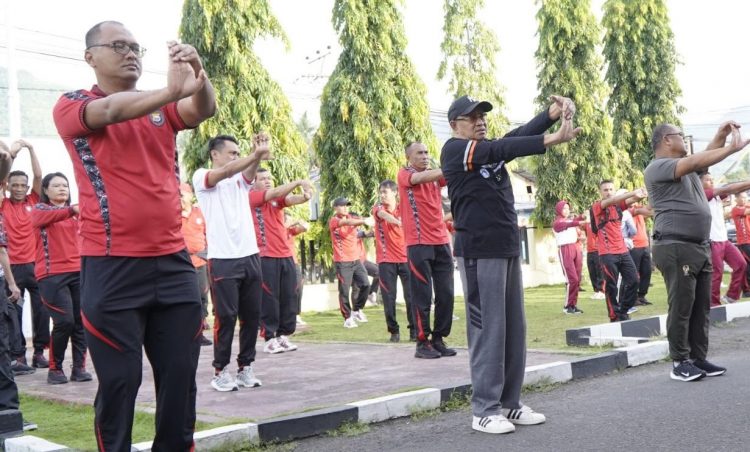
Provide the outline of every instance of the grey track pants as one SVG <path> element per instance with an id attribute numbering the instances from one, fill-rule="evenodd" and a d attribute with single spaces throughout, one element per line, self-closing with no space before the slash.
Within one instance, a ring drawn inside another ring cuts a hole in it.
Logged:
<path id="1" fill-rule="evenodd" d="M 524 377 L 526 353 L 525 322 L 522 281 L 519 257 L 490 259 L 471 259 L 458 257 L 458 264 L 463 286 L 466 305 L 467 331 L 473 392 L 471 404 L 474 415 L 480 417 L 500 414 L 500 408 L 517 409 L 521 407 L 520 395 Z"/>

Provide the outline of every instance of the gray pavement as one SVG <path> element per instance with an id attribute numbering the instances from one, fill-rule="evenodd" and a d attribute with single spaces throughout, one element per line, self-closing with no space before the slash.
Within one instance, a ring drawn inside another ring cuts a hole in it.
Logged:
<path id="1" fill-rule="evenodd" d="M 466 349 L 459 349 L 458 356 L 433 360 L 418 360 L 413 357 L 414 343 L 390 344 L 323 344 L 298 342 L 299 350 L 275 355 L 263 354 L 260 340 L 254 370 L 264 385 L 260 388 L 242 388 L 239 392 L 218 393 L 209 384 L 213 374 L 212 363 L 212 347 L 202 347 L 197 378 L 198 385 L 197 410 L 199 419 L 208 422 L 226 421 L 239 422 L 255 421 L 397 393 L 420 388 L 464 383 L 469 381 L 468 354 Z M 46 384 L 46 369 L 40 369 L 35 374 L 16 377 L 20 392 L 56 400 L 93 405 L 97 382 L 78 383 L 74 382 L 55 386 Z M 155 407 L 153 379 L 148 361 L 144 359 L 143 380 L 137 401 L 137 408 L 148 411 Z M 527 365 L 541 364 L 571 358 L 566 354 L 529 351 Z M 238 340 L 235 336 L 233 357 L 236 357 Z M 71 362 L 69 356 L 64 364 L 67 373 Z M 236 371 L 236 361 L 229 365 L 231 371 Z M 89 371 L 94 372 L 93 365 L 89 364 Z"/>
<path id="2" fill-rule="evenodd" d="M 469 409 L 445 413 L 417 420 L 406 418 L 369 426 L 370 431 L 354 437 L 319 437 L 298 441 L 283 450 L 314 451 L 465 451 L 500 450 L 507 451 L 708 451 L 745 451 L 750 449 L 750 319 L 744 319 L 712 327 L 709 360 L 729 368 L 726 375 L 688 383 L 674 381 L 669 378 L 670 363 L 660 362 L 601 377 L 574 381 L 545 393 L 535 393 L 525 396 L 524 403 L 547 415 L 548 423 L 538 426 L 518 427 L 514 434 L 490 435 L 471 430 L 471 414 Z"/>

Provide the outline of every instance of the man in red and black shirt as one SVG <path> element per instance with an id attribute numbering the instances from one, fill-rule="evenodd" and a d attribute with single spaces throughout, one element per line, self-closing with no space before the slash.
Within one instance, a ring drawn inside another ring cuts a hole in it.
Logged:
<path id="1" fill-rule="evenodd" d="M 750 207 L 747 203 L 748 196 L 746 192 L 742 191 L 735 196 L 736 203 L 731 212 L 732 219 L 735 225 L 736 237 L 736 245 L 744 259 L 748 265 L 746 271 L 745 292 L 742 293 L 742 297 L 744 298 L 750 295 L 747 291 L 750 286 Z"/>
<path id="2" fill-rule="evenodd" d="M 372 225 L 371 219 L 352 216 L 348 211 L 348 207 L 352 204 L 345 198 L 338 198 L 333 201 L 334 214 L 329 221 L 329 227 L 333 249 L 333 258 L 338 282 L 340 311 L 345 320 L 344 327 L 349 328 L 358 327 L 357 322 L 367 323 L 367 318 L 362 311 L 366 303 L 368 295 L 369 283 L 366 271 L 360 260 L 360 252 L 357 242 L 358 227 L 362 225 Z M 350 290 L 352 282 L 359 287 L 358 295 L 350 308 Z"/>
<path id="3" fill-rule="evenodd" d="M 86 337 L 99 382 L 95 405 L 95 431 L 99 450 L 129 450 L 135 401 L 142 376 L 142 348 L 146 350 L 157 384 L 154 450 L 191 450 L 195 418 L 196 374 L 202 329 L 200 296 L 194 270 L 181 232 L 179 183 L 175 139 L 178 131 L 196 126 L 216 112 L 215 97 L 196 50 L 188 44 L 168 43 L 169 62 L 166 87 L 142 92 L 136 86 L 141 74 L 141 58 L 144 52 L 130 32 L 119 22 L 109 21 L 94 25 L 86 35 L 85 61 L 93 68 L 98 83 L 93 88 L 65 93 L 54 106 L 53 119 L 71 157 L 79 191 L 80 212 L 81 308 Z"/>
<path id="4" fill-rule="evenodd" d="M 48 311 L 43 307 L 37 281 L 34 274 L 34 267 L 36 247 L 36 241 L 33 227 L 31 223 L 31 210 L 40 200 L 42 174 L 39 162 L 32 145 L 25 140 L 18 140 L 11 145 L 10 152 L 13 160 L 23 148 L 28 148 L 33 174 L 32 190 L 29 194 L 29 179 L 27 174 L 22 171 L 11 171 L 8 176 L 8 186 L 11 197 L 2 199 L 1 211 L 4 216 L 8 239 L 8 251 L 12 270 L 16 283 L 21 291 L 21 299 L 15 304 L 19 325 L 22 325 L 22 315 L 24 295 L 28 290 L 31 302 L 33 346 L 32 366 L 38 368 L 46 368 L 50 365 L 42 353 L 50 340 L 50 317 Z M 21 355 L 12 357 L 19 363 L 26 364 L 25 352 L 26 340 L 19 328 L 20 341 L 24 351 L 17 351 Z"/>
<path id="5" fill-rule="evenodd" d="M 408 165 L 399 171 L 398 178 L 400 205 L 410 272 L 410 282 L 414 320 L 417 330 L 417 342 L 415 358 L 437 358 L 456 355 L 456 351 L 446 346 L 444 340 L 451 332 L 454 301 L 453 272 L 454 266 L 450 248 L 450 242 L 443 218 L 441 188 L 447 185 L 440 169 L 430 169 L 430 156 L 424 143 L 414 142 L 407 145 L 405 149 Z M 435 320 L 434 329 L 430 325 L 430 310 L 434 288 Z"/>
<path id="6" fill-rule="evenodd" d="M 605 283 L 604 288 L 610 321 L 614 322 L 629 319 L 628 311 L 634 306 L 637 294 L 638 273 L 626 246 L 622 232 L 622 212 L 631 204 L 646 197 L 645 189 L 640 189 L 616 195 L 613 180 L 604 180 L 599 183 L 599 188 L 602 199 L 595 202 L 591 209 L 593 216 L 591 223 L 596 230 L 598 251 Z M 618 304 L 618 291 L 617 282 L 620 275 L 622 276 L 623 295 Z"/>
<path id="7" fill-rule="evenodd" d="M 636 204 L 630 207 L 630 212 L 636 227 L 636 235 L 632 237 L 633 247 L 629 251 L 639 275 L 639 283 L 637 293 L 636 305 L 652 305 L 646 298 L 650 286 L 652 271 L 652 263 L 650 245 L 645 219 L 654 215 L 649 207 Z"/>
<path id="8" fill-rule="evenodd" d="M 265 339 L 264 352 L 273 354 L 296 350 L 298 347 L 287 338 L 295 332 L 296 326 L 298 280 L 293 255 L 293 249 L 288 239 L 288 232 L 285 225 L 283 209 L 309 201 L 312 195 L 312 186 L 308 180 L 297 180 L 274 188 L 273 175 L 266 168 L 259 168 L 256 173 L 255 183 L 249 195 L 257 242 L 260 252 L 262 276 L 261 334 Z M 304 191 L 299 194 L 292 193 L 298 186 Z"/>
<path id="9" fill-rule="evenodd" d="M 379 187 L 380 202 L 372 207 L 372 216 L 375 220 L 374 234 L 376 242 L 376 256 L 379 272 L 379 284 L 382 289 L 381 293 L 388 332 L 391 333 L 390 342 L 400 342 L 400 331 L 396 316 L 397 278 L 400 278 L 404 292 L 408 326 L 411 340 L 416 340 L 416 333 L 413 323 L 413 315 L 410 291 L 410 273 L 408 267 L 401 217 L 401 211 L 396 196 L 399 188 L 393 180 L 384 180 Z"/>

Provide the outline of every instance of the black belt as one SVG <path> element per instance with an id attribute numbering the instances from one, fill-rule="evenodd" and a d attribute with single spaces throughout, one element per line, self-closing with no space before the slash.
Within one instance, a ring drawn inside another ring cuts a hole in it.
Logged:
<path id="1" fill-rule="evenodd" d="M 685 242 L 703 245 L 709 244 L 709 241 L 706 239 L 697 238 L 684 235 L 680 234 L 663 234 L 657 231 L 655 231 L 651 237 L 656 241 L 671 240 Z"/>

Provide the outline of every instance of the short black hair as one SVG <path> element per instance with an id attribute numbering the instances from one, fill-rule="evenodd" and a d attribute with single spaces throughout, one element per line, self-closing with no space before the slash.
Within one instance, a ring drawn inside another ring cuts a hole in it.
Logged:
<path id="1" fill-rule="evenodd" d="M 9 182 L 12 177 L 21 176 L 25 177 L 27 181 L 27 183 L 29 179 L 27 174 L 23 171 L 19 170 L 14 170 L 9 173 L 7 181 L 8 180 Z"/>
<path id="2" fill-rule="evenodd" d="M 392 180 L 388 179 L 383 181 L 379 184 L 379 189 L 387 188 L 395 192 L 399 191 L 398 190 L 398 187 L 396 183 Z"/>
<path id="3" fill-rule="evenodd" d="M 600 187 L 605 184 L 611 183 L 614 184 L 614 181 L 610 179 L 604 179 L 600 181 L 599 186 Z"/>
<path id="4" fill-rule="evenodd" d="M 40 198 L 40 203 L 51 204 L 50 200 L 48 196 L 44 190 L 48 188 L 50 183 L 53 178 L 58 177 L 62 178 L 69 184 L 67 177 L 61 172 L 56 172 L 47 174 L 42 180 L 41 184 L 42 188 Z M 64 204 L 70 206 L 71 199 L 69 190 L 68 198 Z"/>
<path id="5" fill-rule="evenodd" d="M 104 25 L 114 25 L 125 26 L 118 21 L 108 20 L 98 23 L 89 29 L 85 36 L 85 44 L 87 49 L 96 44 L 97 44 L 101 33 L 101 27 Z"/>
<path id="6" fill-rule="evenodd" d="M 671 131 L 674 126 L 666 123 L 663 123 L 656 126 L 653 131 L 651 141 L 652 150 L 656 151 L 656 150 L 660 143 L 668 133 L 671 133 Z"/>
<path id="7" fill-rule="evenodd" d="M 269 169 L 262 167 L 258 167 L 256 171 L 256 173 L 267 172 L 269 172 Z"/>
<path id="8" fill-rule="evenodd" d="M 238 145 L 240 145 L 238 141 L 234 136 L 230 135 L 217 135 L 209 140 L 208 145 L 209 158 L 211 150 L 223 150 L 225 141 L 230 141 Z"/>
<path id="9" fill-rule="evenodd" d="M 422 142 L 416 141 L 412 141 L 407 144 L 406 145 L 404 149 L 407 156 L 409 155 L 409 150 L 412 146 Z"/>

